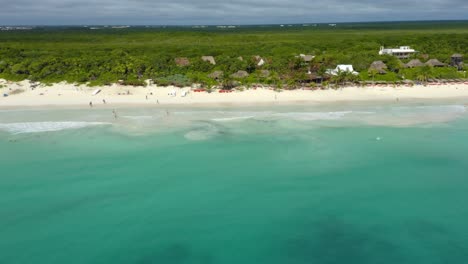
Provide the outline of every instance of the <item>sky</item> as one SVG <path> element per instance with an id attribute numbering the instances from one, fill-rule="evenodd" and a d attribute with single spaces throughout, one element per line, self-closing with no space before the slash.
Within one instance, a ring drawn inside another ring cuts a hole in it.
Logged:
<path id="1" fill-rule="evenodd" d="M 323 0 L 319 1 L 315 0 L 0 0 L 0 25 L 151 25 L 220 25 L 306 23 L 321 23 L 344 22 L 421 20 L 468 20 L 468 0 Z"/>

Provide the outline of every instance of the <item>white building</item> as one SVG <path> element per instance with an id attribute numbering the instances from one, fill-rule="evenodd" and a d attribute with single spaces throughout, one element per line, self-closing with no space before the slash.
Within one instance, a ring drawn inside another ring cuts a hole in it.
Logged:
<path id="1" fill-rule="evenodd" d="M 383 46 L 380 48 L 379 55 L 390 55 L 403 59 L 409 58 L 412 54 L 416 53 L 416 51 L 408 46 L 401 46 L 398 48 L 384 48 Z"/>
<path id="2" fill-rule="evenodd" d="M 334 69 L 328 69 L 326 72 L 327 74 L 336 76 L 341 72 L 346 72 L 351 73 L 354 75 L 358 75 L 359 73 L 355 71 L 354 70 L 352 65 L 336 65 L 338 66 Z"/>

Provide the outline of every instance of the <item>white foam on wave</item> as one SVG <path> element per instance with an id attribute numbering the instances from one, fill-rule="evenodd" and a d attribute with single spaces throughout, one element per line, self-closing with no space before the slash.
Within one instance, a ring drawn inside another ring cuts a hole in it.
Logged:
<path id="1" fill-rule="evenodd" d="M 405 110 L 412 111 L 417 110 L 415 111 L 431 112 L 436 111 L 438 112 L 443 111 L 448 112 L 463 113 L 467 110 L 465 106 L 463 105 L 429 105 L 425 106 L 417 106 L 409 107 L 411 106 L 405 107 L 397 107 L 393 109 L 400 110 Z"/>
<path id="2" fill-rule="evenodd" d="M 79 122 L 65 121 L 63 122 L 34 122 L 12 123 L 0 123 L 0 130 L 3 130 L 13 134 L 34 133 L 49 132 L 65 130 L 72 129 L 78 129 L 92 126 L 107 125 L 111 123 L 97 122 Z"/>
<path id="3" fill-rule="evenodd" d="M 329 120 L 335 120 L 340 119 L 347 115 L 352 113 L 352 111 L 343 111 L 339 112 L 300 112 L 278 113 L 273 115 L 273 116 L 303 121 Z"/>
<path id="4" fill-rule="evenodd" d="M 212 121 L 221 122 L 237 121 L 242 120 L 251 119 L 256 117 L 254 116 L 239 116 L 237 117 L 233 117 L 217 118 L 211 119 Z"/>
<path id="5" fill-rule="evenodd" d="M 153 119 L 153 116 L 121 116 L 124 118 L 134 120 L 148 120 Z"/>
<path id="6" fill-rule="evenodd" d="M 364 122 L 371 125 L 404 127 L 425 125 L 449 122 L 454 120 L 462 116 L 466 113 L 466 108 L 462 105 L 428 105 L 424 106 L 404 106 L 392 107 L 384 111 L 379 111 L 377 115 L 371 116 L 363 119 Z"/>

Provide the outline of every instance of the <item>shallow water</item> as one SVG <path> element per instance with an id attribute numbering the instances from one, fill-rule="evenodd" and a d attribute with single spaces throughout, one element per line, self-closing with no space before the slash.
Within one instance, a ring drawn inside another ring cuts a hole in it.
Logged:
<path id="1" fill-rule="evenodd" d="M 0 111 L 0 234 L 0 263 L 324 263 L 464 263 L 468 258 L 468 208 L 465 204 L 468 198 L 468 117 L 462 104 L 444 103 L 375 106 L 369 105 L 301 106 L 221 108 L 117 109 L 118 119 L 114 119 L 109 109 Z"/>

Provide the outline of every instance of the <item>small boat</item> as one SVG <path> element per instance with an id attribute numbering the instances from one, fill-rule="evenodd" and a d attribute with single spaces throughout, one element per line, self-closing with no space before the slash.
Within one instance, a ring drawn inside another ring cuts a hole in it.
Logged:
<path id="1" fill-rule="evenodd" d="M 101 89 L 96 89 L 93 93 L 92 95 L 94 96 L 101 92 Z"/>

